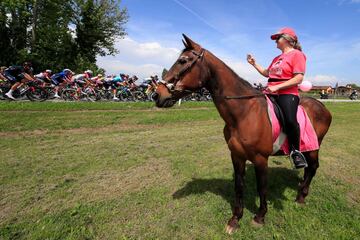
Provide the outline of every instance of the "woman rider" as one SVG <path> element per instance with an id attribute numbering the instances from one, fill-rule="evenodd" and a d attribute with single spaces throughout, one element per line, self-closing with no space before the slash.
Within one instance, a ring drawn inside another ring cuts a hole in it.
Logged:
<path id="1" fill-rule="evenodd" d="M 300 140 L 300 131 L 296 116 L 299 103 L 299 97 L 298 86 L 302 81 L 304 77 L 306 64 L 306 57 L 302 51 L 301 45 L 299 44 L 297 36 L 294 30 L 288 27 L 280 29 L 276 34 L 271 35 L 271 39 L 276 41 L 277 47 L 282 52 L 279 56 L 275 57 L 268 68 L 266 69 L 256 63 L 255 58 L 249 54 L 247 57 L 247 61 L 262 75 L 268 78 L 268 83 L 266 91 L 273 96 L 283 112 L 285 120 L 285 126 L 284 130 L 288 137 L 290 157 L 291 157 L 296 168 L 307 167 L 306 159 L 299 150 Z"/>

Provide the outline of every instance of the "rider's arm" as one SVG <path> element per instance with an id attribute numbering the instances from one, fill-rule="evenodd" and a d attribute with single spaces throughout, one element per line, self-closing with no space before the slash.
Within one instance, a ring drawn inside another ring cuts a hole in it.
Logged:
<path id="1" fill-rule="evenodd" d="M 67 83 L 71 83 L 72 77 L 68 78 L 70 77 L 65 76 L 65 80 Z"/>
<path id="2" fill-rule="evenodd" d="M 252 55 L 248 54 L 247 57 L 247 59 L 248 63 L 252 65 L 259 73 L 265 77 L 269 77 L 269 73 L 268 69 L 263 68 L 261 65 L 257 64 L 255 59 Z"/>
<path id="3" fill-rule="evenodd" d="M 295 76 L 287 81 L 277 85 L 271 87 L 275 88 L 274 87 L 278 90 L 283 89 L 284 89 L 294 86 L 296 86 L 302 82 L 304 77 L 304 75 L 299 73 L 300 74 L 295 74 Z"/>
<path id="4" fill-rule="evenodd" d="M 6 80 L 5 76 L 1 73 L 0 74 L 0 80 Z"/>
<path id="5" fill-rule="evenodd" d="M 34 81 L 34 79 L 31 75 L 27 73 L 23 73 L 24 79 L 28 81 Z"/>
<path id="6" fill-rule="evenodd" d="M 265 77 L 269 77 L 269 73 L 268 69 L 263 68 L 263 67 L 256 63 L 253 65 L 258 72 Z"/>

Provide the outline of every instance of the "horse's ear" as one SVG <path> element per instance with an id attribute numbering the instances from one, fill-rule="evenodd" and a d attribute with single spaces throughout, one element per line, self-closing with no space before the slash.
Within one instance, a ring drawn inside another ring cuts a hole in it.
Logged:
<path id="1" fill-rule="evenodd" d="M 201 49 L 201 46 L 200 45 L 196 43 L 184 34 L 182 34 L 186 42 L 186 47 L 191 49 L 195 49 L 197 50 Z"/>
<path id="2" fill-rule="evenodd" d="M 188 49 L 187 43 L 183 40 L 182 41 L 184 45 L 186 49 L 187 47 Z"/>

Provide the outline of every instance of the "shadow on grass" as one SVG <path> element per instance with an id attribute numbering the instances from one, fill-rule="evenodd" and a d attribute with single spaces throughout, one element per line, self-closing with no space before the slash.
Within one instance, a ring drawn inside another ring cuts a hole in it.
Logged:
<path id="1" fill-rule="evenodd" d="M 234 187 L 234 181 L 230 179 L 203 179 L 193 178 L 192 181 L 188 182 L 185 186 L 173 193 L 173 199 L 180 199 L 193 194 L 202 194 L 209 192 L 220 196 L 230 204 L 233 209 L 234 205 L 235 196 Z M 268 191 L 267 200 L 271 202 L 275 209 L 279 210 L 283 209 L 282 202 L 288 198 L 285 195 L 285 190 L 289 188 L 295 191 L 297 191 L 298 182 L 301 180 L 298 175 L 297 171 L 285 168 L 274 167 L 276 168 L 269 168 L 268 173 Z M 256 179 L 253 166 L 248 164 L 246 171 L 244 197 L 244 207 L 253 213 L 257 212 L 256 201 L 258 195 L 256 187 Z"/>

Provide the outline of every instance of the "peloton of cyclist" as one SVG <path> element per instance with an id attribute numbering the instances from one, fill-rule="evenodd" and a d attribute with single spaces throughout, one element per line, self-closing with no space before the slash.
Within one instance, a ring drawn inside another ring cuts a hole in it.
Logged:
<path id="1" fill-rule="evenodd" d="M 13 84 L 11 88 L 5 95 L 7 97 L 13 100 L 15 100 L 15 99 L 12 94 L 14 91 L 24 83 L 28 81 L 32 81 L 34 80 L 32 74 L 33 71 L 32 66 L 30 62 L 24 62 L 23 66 L 10 66 L 9 68 L 5 69 L 4 74 L 3 74 L 6 79 L 10 81 L 11 84 Z"/>

